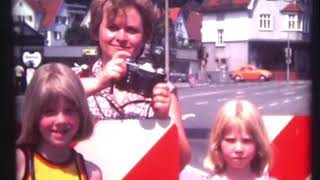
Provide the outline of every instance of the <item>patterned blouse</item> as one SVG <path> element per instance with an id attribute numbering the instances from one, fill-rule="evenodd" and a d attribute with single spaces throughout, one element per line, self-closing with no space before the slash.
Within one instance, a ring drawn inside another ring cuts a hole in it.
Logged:
<path id="1" fill-rule="evenodd" d="M 87 98 L 90 110 L 95 117 L 95 120 L 119 119 L 130 118 L 151 118 L 155 115 L 151 105 L 151 98 L 146 98 L 138 94 L 131 92 L 118 90 L 116 86 L 110 86 L 112 87 L 107 87 L 99 92 Z M 95 77 L 102 71 L 102 61 L 98 60 L 93 66 L 92 71 L 92 76 Z M 112 93 L 116 91 L 117 97 Z"/>

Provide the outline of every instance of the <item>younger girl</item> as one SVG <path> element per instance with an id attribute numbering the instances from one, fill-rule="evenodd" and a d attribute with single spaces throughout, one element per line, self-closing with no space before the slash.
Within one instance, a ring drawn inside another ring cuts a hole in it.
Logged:
<path id="1" fill-rule="evenodd" d="M 212 176 L 211 180 L 263 180 L 270 179 L 266 170 L 270 160 L 270 147 L 265 128 L 260 114 L 255 105 L 245 100 L 231 100 L 223 105 L 218 114 L 210 135 L 208 153 L 205 161 L 207 168 L 211 168 L 214 175 Z"/>
<path id="2" fill-rule="evenodd" d="M 82 155 L 73 150 L 70 144 L 74 141 L 80 141 L 90 136 L 93 129 L 92 119 L 87 103 L 85 93 L 79 78 L 68 66 L 57 63 L 43 65 L 37 69 L 30 83 L 27 88 L 23 105 L 21 134 L 17 141 L 16 157 L 17 163 L 17 179 L 83 179 L 102 179 L 101 171 L 96 165 L 83 159 Z"/>

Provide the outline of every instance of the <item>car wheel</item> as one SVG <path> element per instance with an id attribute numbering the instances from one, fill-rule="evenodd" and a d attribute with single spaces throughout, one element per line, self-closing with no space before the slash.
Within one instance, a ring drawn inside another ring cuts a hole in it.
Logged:
<path id="1" fill-rule="evenodd" d="M 237 75 L 234 77 L 234 81 L 238 82 L 241 81 L 241 77 Z"/>
<path id="2" fill-rule="evenodd" d="M 268 80 L 267 79 L 265 76 L 261 75 L 259 78 L 259 80 L 264 81 Z"/>

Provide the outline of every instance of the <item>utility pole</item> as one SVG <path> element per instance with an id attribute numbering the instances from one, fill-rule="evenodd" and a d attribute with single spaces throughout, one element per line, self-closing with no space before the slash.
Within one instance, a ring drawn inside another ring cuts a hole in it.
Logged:
<path id="1" fill-rule="evenodd" d="M 167 80 L 169 80 L 170 76 L 169 63 L 169 0 L 165 0 L 165 71 Z"/>
<path id="2" fill-rule="evenodd" d="M 289 33 L 288 31 L 287 46 L 287 48 L 285 48 L 286 60 L 286 78 L 288 82 L 290 79 L 290 65 L 292 61 L 291 58 L 292 54 L 292 50 L 290 46 L 290 42 Z"/>

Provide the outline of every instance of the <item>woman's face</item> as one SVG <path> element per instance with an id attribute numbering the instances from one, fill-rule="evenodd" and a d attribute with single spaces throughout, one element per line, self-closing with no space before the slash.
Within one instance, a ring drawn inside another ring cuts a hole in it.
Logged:
<path id="1" fill-rule="evenodd" d="M 64 147 L 69 145 L 73 139 L 77 132 L 79 128 L 79 117 L 78 112 L 73 104 L 60 96 L 58 100 L 47 105 L 43 111 L 42 109 L 39 125 L 41 135 L 43 140 L 42 145 L 46 145 L 58 147 Z"/>
<path id="2" fill-rule="evenodd" d="M 228 168 L 235 168 L 237 169 L 250 168 L 250 164 L 256 153 L 256 145 L 254 141 L 252 136 L 246 131 L 248 130 L 243 130 L 235 129 L 235 128 L 228 131 L 227 132 L 221 142 L 221 152 L 224 159 Z"/>
<path id="3" fill-rule="evenodd" d="M 98 34 L 100 48 L 101 48 L 103 58 L 107 61 L 111 59 L 116 51 L 125 51 L 129 53 L 130 57 L 134 58 L 138 56 L 144 44 L 144 32 L 143 28 L 142 19 L 138 11 L 132 6 L 129 6 L 124 9 L 119 11 L 116 17 L 113 22 L 108 22 L 107 13 L 104 12 L 102 21 L 99 27 L 99 36 Z"/>

